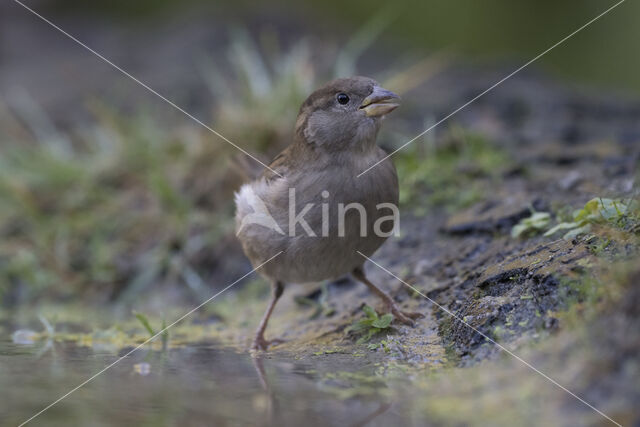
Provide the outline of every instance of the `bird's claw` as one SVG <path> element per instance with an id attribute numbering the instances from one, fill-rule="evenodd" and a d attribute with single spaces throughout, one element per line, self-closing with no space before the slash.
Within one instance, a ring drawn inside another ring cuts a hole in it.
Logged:
<path id="1" fill-rule="evenodd" d="M 251 350 L 258 351 L 263 350 L 261 351 L 265 351 L 270 347 L 268 346 L 281 344 L 287 341 L 280 339 L 267 340 L 263 338 L 265 337 L 256 337 L 253 341 L 251 348 Z"/>

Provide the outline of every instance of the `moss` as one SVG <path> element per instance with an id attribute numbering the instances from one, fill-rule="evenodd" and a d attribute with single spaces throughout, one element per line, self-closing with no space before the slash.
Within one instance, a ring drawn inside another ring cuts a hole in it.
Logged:
<path id="1" fill-rule="evenodd" d="M 451 211 L 468 206 L 480 200 L 491 181 L 499 176 L 510 163 L 507 152 L 478 135 L 452 127 L 447 137 L 437 144 L 414 144 L 400 152 L 395 160 L 401 184 L 400 203 L 410 207 L 425 206 L 430 208 L 443 207 Z"/>
<path id="2" fill-rule="evenodd" d="M 126 118 L 101 110 L 96 118 L 100 123 L 93 134 L 81 136 L 65 147 L 52 141 L 29 141 L 9 140 L 0 147 L 0 288 L 5 303 L 25 303 L 44 294 L 49 298 L 80 298 L 90 295 L 130 298 L 165 280 L 187 281 L 184 271 L 201 272 L 202 251 L 213 251 L 220 237 L 230 231 L 232 224 L 227 214 L 231 208 L 230 189 L 222 187 L 220 179 L 212 179 L 205 190 L 191 184 L 194 163 L 206 157 L 217 163 L 203 138 L 178 137 L 175 131 L 160 132 L 161 125 L 143 116 Z M 212 214 L 210 208 L 202 204 L 200 197 L 202 190 L 219 196 L 214 203 L 220 207 L 219 214 Z"/>

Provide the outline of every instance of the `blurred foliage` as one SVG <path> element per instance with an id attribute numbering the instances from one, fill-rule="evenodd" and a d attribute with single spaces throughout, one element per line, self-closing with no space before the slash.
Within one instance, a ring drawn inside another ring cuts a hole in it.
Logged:
<path id="1" fill-rule="evenodd" d="M 559 218 L 564 216 L 565 220 L 548 229 L 551 222 L 551 214 L 544 212 L 532 212 L 531 216 L 523 219 L 511 229 L 511 237 L 530 236 L 544 231 L 544 236 L 555 236 L 559 231 L 564 231 L 563 239 L 568 240 L 592 232 L 594 226 L 599 225 L 632 233 L 637 232 L 640 224 L 640 204 L 637 200 L 630 198 L 625 200 L 596 197 L 587 202 L 583 208 L 574 210 L 572 213 L 568 214 L 569 207 L 562 207 L 558 213 Z M 598 230 L 601 235 L 603 230 Z"/>
<path id="2" fill-rule="evenodd" d="M 0 298 L 6 306 L 32 301 L 37 298 L 68 299 L 90 295 L 95 301 L 114 300 L 130 302 L 146 291 L 165 285 L 179 285 L 199 298 L 208 295 L 208 278 L 219 263 L 223 253 L 228 255 L 230 241 L 239 250 L 233 235 L 233 193 L 247 176 L 231 159 L 238 155 L 234 148 L 195 126 L 174 127 L 143 112 L 125 115 L 95 101 L 90 107 L 96 123 L 61 134 L 32 101 L 18 118 L 6 108 L 0 111 L 0 273 Z M 266 32 L 257 41 L 240 28 L 232 33 L 228 53 L 229 70 L 225 71 L 202 59 L 202 74 L 217 102 L 214 127 L 252 153 L 266 152 L 273 155 L 289 144 L 299 105 L 314 88 L 336 75 L 337 70 L 323 64 L 334 64 L 342 68 L 355 67 L 358 56 L 374 43 L 376 36 L 388 20 L 378 15 L 372 23 L 354 32 L 354 41 L 343 48 L 327 48 L 328 61 L 313 61 L 308 41 L 303 39 L 284 50 L 274 35 Z M 423 58 L 415 68 L 403 69 L 401 74 L 414 85 L 429 77 Z M 399 72 L 391 69 L 386 74 L 391 78 Z"/>
<path id="3" fill-rule="evenodd" d="M 332 76 L 331 70 L 321 69 L 311 61 L 311 51 L 306 39 L 295 43 L 288 51 L 283 51 L 279 41 L 273 34 L 266 32 L 261 39 L 260 46 L 245 30 L 237 29 L 232 34 L 228 54 L 231 70 L 225 73 L 222 65 L 210 58 L 204 57 L 201 62 L 202 75 L 217 103 L 214 115 L 221 133 L 231 135 L 233 140 L 254 145 L 255 150 L 273 152 L 283 148 L 289 143 L 292 132 L 292 125 L 301 103 L 318 84 L 318 78 Z"/>
<path id="4" fill-rule="evenodd" d="M 551 222 L 551 214 L 547 212 L 537 212 L 533 211 L 530 217 L 524 218 L 511 229 L 511 237 L 516 238 L 535 234 L 545 230 Z"/>
<path id="5" fill-rule="evenodd" d="M 133 313 L 136 318 L 149 334 L 150 337 L 153 337 L 156 333 L 152 326 L 151 325 L 146 315 L 142 313 L 134 311 Z"/>
<path id="6" fill-rule="evenodd" d="M 0 289 L 5 304 L 25 301 L 46 292 L 58 297 L 69 297 L 81 291 L 115 297 L 126 289 L 137 293 L 172 276 L 178 279 L 191 264 L 202 264 L 214 243 L 230 230 L 231 192 L 223 178 L 224 169 L 210 142 L 196 134 L 163 129 L 146 117 L 124 117 L 101 107 L 95 107 L 98 124 L 89 134 L 72 135 L 61 143 L 50 140 L 5 137 L 0 149 Z M 202 177 L 200 170 L 204 167 L 208 170 Z"/>
<path id="7" fill-rule="evenodd" d="M 302 103 L 312 91 L 334 78 L 357 74 L 356 63 L 366 51 L 373 48 L 382 31 L 391 24 L 393 15 L 385 9 L 375 14 L 360 27 L 355 29 L 345 45 L 341 47 L 325 43 L 321 49 L 312 49 L 310 41 L 304 38 L 287 45 L 273 31 L 265 30 L 254 39 L 246 29 L 236 28 L 230 33 L 230 43 L 227 51 L 228 65 L 218 59 L 205 56 L 200 60 L 201 73 L 216 103 L 213 115 L 216 119 L 216 127 L 225 135 L 229 135 L 233 141 L 241 141 L 242 145 L 251 144 L 254 150 L 274 155 L 290 143 L 293 132 L 293 124 Z M 412 89 L 430 78 L 449 63 L 443 55 L 430 55 L 406 64 L 401 64 L 380 71 L 379 75 L 384 78 L 383 86 L 401 93 Z"/>
<path id="8" fill-rule="evenodd" d="M 60 10 L 83 17 L 94 15 L 128 22 L 136 26 L 154 24 L 181 14 L 198 14 L 209 17 L 213 25 L 273 21 L 290 26 L 298 26 L 304 33 L 324 37 L 328 35 L 341 38 L 347 45 L 354 42 L 351 38 L 353 30 L 368 24 L 374 27 L 371 16 L 380 11 L 393 20 L 394 25 L 384 28 L 384 40 L 393 40 L 392 50 L 428 52 L 446 49 L 471 59 L 520 58 L 524 62 L 537 55 L 615 4 L 617 2 L 593 0 L 560 2 L 556 1 L 516 2 L 508 0 L 489 0 L 482 2 L 474 0 L 439 1 L 405 0 L 391 3 L 380 0 L 356 0 L 348 2 L 333 0 L 294 3 L 278 0 L 265 2 L 188 0 L 183 2 L 140 0 L 135 2 L 120 0 L 85 2 L 78 0 L 46 0 L 47 13 Z M 573 80 L 584 82 L 595 82 L 624 89 L 640 90 L 640 60 L 629 54 L 629 41 L 638 39 L 638 28 L 634 20 L 640 11 L 640 3 L 627 1 L 597 21 L 559 48 L 540 58 L 539 63 Z"/>
<path id="9" fill-rule="evenodd" d="M 560 231 L 565 231 L 563 238 L 567 240 L 574 238 L 579 235 L 589 233 L 592 229 L 593 225 L 600 224 L 604 224 L 622 229 L 629 228 L 629 226 L 636 226 L 640 221 L 640 203 L 635 199 L 618 200 L 596 197 L 587 202 L 583 208 L 575 210 L 572 215 L 572 220 L 559 223 L 544 234 L 546 236 L 552 236 Z"/>
<path id="10" fill-rule="evenodd" d="M 451 211 L 468 206 L 482 199 L 492 182 L 505 172 L 511 163 L 506 151 L 477 134 L 470 133 L 453 126 L 444 137 L 437 140 L 431 139 L 424 142 L 416 141 L 398 153 L 394 158 L 400 181 L 400 203 L 412 206 L 420 213 L 426 209 L 439 207 Z"/>

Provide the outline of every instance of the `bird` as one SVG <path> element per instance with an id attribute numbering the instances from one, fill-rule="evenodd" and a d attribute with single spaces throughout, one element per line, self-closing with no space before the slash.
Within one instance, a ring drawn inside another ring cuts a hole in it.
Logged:
<path id="1" fill-rule="evenodd" d="M 245 254 L 262 275 L 271 283 L 271 299 L 254 335 L 251 349 L 259 351 L 284 341 L 279 339 L 265 340 L 265 332 L 270 317 L 286 286 L 293 284 L 319 282 L 351 275 L 382 300 L 388 311 L 400 322 L 414 326 L 414 320 L 424 316 L 419 313 L 403 311 L 388 293 L 370 281 L 364 270 L 365 257 L 371 257 L 397 227 L 399 213 L 397 209 L 399 189 L 396 169 L 385 151 L 375 143 L 383 118 L 400 105 L 400 97 L 369 77 L 356 76 L 333 80 L 316 90 L 303 102 L 296 120 L 291 144 L 277 155 L 257 179 L 243 185 L 235 194 L 236 214 L 236 233 Z M 358 176 L 364 170 L 379 162 L 375 167 Z"/>

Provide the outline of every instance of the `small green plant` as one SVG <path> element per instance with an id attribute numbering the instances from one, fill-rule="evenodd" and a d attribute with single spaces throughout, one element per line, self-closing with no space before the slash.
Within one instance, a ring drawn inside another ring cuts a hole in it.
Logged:
<path id="1" fill-rule="evenodd" d="M 366 304 L 363 308 L 366 317 L 355 322 L 349 329 L 350 332 L 358 333 L 362 335 L 357 342 L 359 344 L 367 342 L 375 335 L 389 328 L 393 319 L 393 315 L 389 313 L 379 316 L 373 308 L 367 305 Z"/>
<path id="2" fill-rule="evenodd" d="M 532 211 L 531 216 L 523 219 L 511 229 L 511 236 L 514 238 L 522 237 L 537 234 L 545 230 L 549 225 L 551 221 L 551 215 L 547 212 L 540 212 Z"/>
<path id="3" fill-rule="evenodd" d="M 152 327 L 147 317 L 147 316 L 142 313 L 134 311 L 133 313 L 138 320 L 146 330 L 149 334 L 150 336 L 154 336 L 156 333 L 154 329 Z"/>
<path id="4" fill-rule="evenodd" d="M 151 325 L 150 321 L 146 315 L 140 312 L 134 311 L 133 313 L 134 315 L 142 325 L 148 333 L 149 333 L 150 337 L 154 337 L 157 333 Z M 166 328 L 166 324 L 165 319 L 163 319 L 161 329 L 161 338 L 164 346 L 168 339 L 168 331 Z"/>
<path id="5" fill-rule="evenodd" d="M 589 241 L 589 248 L 591 252 L 595 255 L 599 255 L 608 248 L 613 241 L 609 238 L 601 238 L 595 237 L 593 240 Z"/>
<path id="6" fill-rule="evenodd" d="M 632 217 L 637 217 L 640 213 L 640 203 L 636 200 L 630 199 L 626 201 L 598 197 L 592 199 L 581 209 L 574 211 L 573 215 L 573 221 L 567 222 L 561 222 L 546 232 L 544 236 L 551 236 L 562 230 L 569 230 L 563 235 L 563 239 L 568 240 L 591 231 L 593 224 L 607 224 L 613 226 L 620 227 L 624 226 L 625 219 Z"/>

